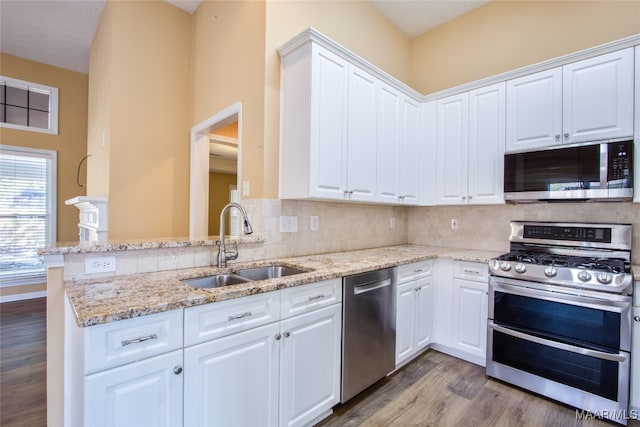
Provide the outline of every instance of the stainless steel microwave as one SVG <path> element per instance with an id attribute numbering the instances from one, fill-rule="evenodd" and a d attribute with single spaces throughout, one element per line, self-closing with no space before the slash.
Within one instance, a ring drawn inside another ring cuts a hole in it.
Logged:
<path id="1" fill-rule="evenodd" d="M 631 200 L 633 196 L 633 140 L 612 142 L 604 142 L 562 147 L 536 151 L 504 154 L 504 195 L 505 201 L 513 202 L 598 200 L 603 201 L 618 201 Z"/>

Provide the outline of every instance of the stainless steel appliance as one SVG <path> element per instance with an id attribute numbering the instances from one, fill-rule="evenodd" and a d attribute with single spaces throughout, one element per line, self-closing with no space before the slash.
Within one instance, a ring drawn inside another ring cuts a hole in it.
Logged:
<path id="1" fill-rule="evenodd" d="M 342 375 L 341 402 L 345 402 L 385 376 L 395 368 L 395 347 L 396 279 L 395 268 L 390 268 L 348 276 L 343 279 L 343 324 L 342 347 Z"/>
<path id="2" fill-rule="evenodd" d="M 628 405 L 633 281 L 630 272 L 632 226 L 623 224 L 600 224 L 511 222 L 510 253 L 490 260 L 489 303 L 486 371 L 488 375 L 626 425 Z"/>
<path id="3" fill-rule="evenodd" d="M 633 140 L 616 142 L 605 142 L 559 147 L 538 151 L 504 154 L 504 197 L 506 201 L 517 202 L 528 202 L 540 200 L 551 201 L 591 200 L 611 201 L 631 200 L 633 196 Z"/>

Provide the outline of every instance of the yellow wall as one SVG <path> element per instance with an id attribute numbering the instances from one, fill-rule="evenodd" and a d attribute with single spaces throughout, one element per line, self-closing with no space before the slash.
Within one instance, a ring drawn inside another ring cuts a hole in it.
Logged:
<path id="1" fill-rule="evenodd" d="M 444 24 L 411 40 L 411 73 L 410 86 L 424 94 L 428 94 L 560 56 L 625 37 L 640 33 L 640 1 L 512 1 L 494 1 L 454 20 Z"/>
<path id="2" fill-rule="evenodd" d="M 250 198 L 261 198 L 264 194 L 262 187 L 264 146 L 263 136 L 264 122 L 264 67 L 265 1 L 204 1 L 194 14 L 192 20 L 192 69 L 193 109 L 192 124 L 196 124 L 214 115 L 239 101 L 242 103 L 242 123 L 239 131 L 242 141 L 242 179 L 250 183 Z"/>
<path id="3" fill-rule="evenodd" d="M 85 187 L 79 187 L 76 183 L 76 175 L 79 163 L 86 154 L 88 75 L 23 59 L 11 55 L 1 54 L 0 73 L 5 76 L 59 88 L 59 124 L 58 135 L 48 134 L 4 128 L 0 128 L 0 142 L 4 144 L 57 151 L 57 241 L 77 241 L 79 212 L 76 207 L 64 205 L 65 200 L 85 194 Z M 86 182 L 86 165 L 82 165 L 80 179 L 81 185 Z"/>
<path id="4" fill-rule="evenodd" d="M 211 172 L 209 175 L 209 215 L 208 236 L 219 236 L 220 228 L 220 214 L 225 205 L 229 203 L 230 199 L 230 186 L 237 186 L 237 175 Z M 226 216 L 226 230 L 228 235 L 230 228 L 230 215 Z"/>
<path id="5" fill-rule="evenodd" d="M 91 131 L 89 146 L 92 162 L 89 166 L 97 168 L 90 176 L 88 194 L 109 196 L 109 238 L 114 239 L 188 235 L 190 94 L 190 61 L 191 15 L 165 2 L 130 2 L 108 1 L 91 52 L 90 74 L 92 78 L 91 87 L 97 88 L 97 92 L 90 92 L 92 112 L 89 123 Z M 93 151 L 104 153 L 93 158 Z M 101 141 L 103 132 L 106 136 L 104 146 Z M 97 70 L 106 63 L 106 70 Z M 103 162 L 100 166 L 95 165 L 99 160 Z"/>

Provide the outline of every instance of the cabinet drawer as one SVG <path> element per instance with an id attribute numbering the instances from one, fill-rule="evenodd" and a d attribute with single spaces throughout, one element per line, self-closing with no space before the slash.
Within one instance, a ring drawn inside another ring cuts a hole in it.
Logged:
<path id="1" fill-rule="evenodd" d="M 487 264 L 482 263 L 478 263 L 459 261 L 454 262 L 454 277 L 457 278 L 480 282 L 484 283 L 488 283 L 488 268 Z"/>
<path id="2" fill-rule="evenodd" d="M 281 318 L 286 318 L 337 303 L 342 302 L 342 280 L 338 278 L 305 285 L 284 289 L 281 292 Z"/>
<path id="3" fill-rule="evenodd" d="M 104 369 L 147 358 L 181 348 L 183 344 L 183 310 L 173 310 L 167 312 L 107 323 L 86 328 L 85 335 L 85 374 L 96 372 Z"/>
<path id="4" fill-rule="evenodd" d="M 249 296 L 185 309 L 185 347 L 188 346 L 253 328 L 273 322 L 278 321 L 280 316 L 280 297 L 279 292 L 268 292 L 268 293 Z"/>
<path id="5" fill-rule="evenodd" d="M 427 261 L 422 261 L 404 265 L 397 266 L 397 283 L 399 284 L 408 281 L 413 280 L 420 277 L 428 276 L 433 274 L 434 260 L 425 260 Z"/>

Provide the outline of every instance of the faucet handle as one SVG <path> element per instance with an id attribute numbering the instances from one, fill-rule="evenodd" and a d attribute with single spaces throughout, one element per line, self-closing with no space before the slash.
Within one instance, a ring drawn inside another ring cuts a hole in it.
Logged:
<path id="1" fill-rule="evenodd" d="M 225 256 L 226 260 L 234 260 L 238 258 L 238 249 L 237 242 L 232 243 L 234 247 L 233 251 L 225 251 Z"/>

